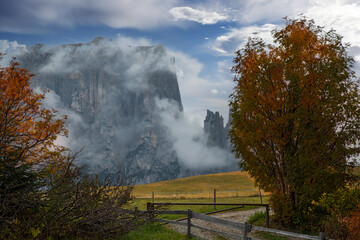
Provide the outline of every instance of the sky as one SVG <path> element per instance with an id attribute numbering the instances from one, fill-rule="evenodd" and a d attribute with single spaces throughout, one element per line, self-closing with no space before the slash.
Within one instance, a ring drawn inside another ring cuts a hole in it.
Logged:
<path id="1" fill-rule="evenodd" d="M 271 30 L 284 27 L 284 16 L 293 19 L 301 14 L 309 18 L 314 19 L 316 24 L 322 26 L 327 30 L 333 29 L 344 37 L 343 41 L 351 44 L 349 51 L 357 62 L 355 66 L 359 70 L 360 54 L 360 1 L 356 0 L 274 0 L 270 1 L 262 0 L 165 0 L 19 0 L 0 0 L 0 52 L 6 52 L 7 56 L 1 64 L 10 57 L 23 50 L 28 46 L 41 43 L 53 46 L 63 44 L 82 43 L 89 42 L 99 36 L 125 42 L 131 45 L 150 45 L 163 44 L 176 59 L 176 70 L 185 113 L 190 120 L 202 124 L 206 114 L 206 109 L 219 112 L 227 122 L 228 115 L 228 99 L 235 85 L 231 71 L 232 63 L 236 51 L 243 47 L 249 37 L 259 36 L 271 44 Z"/>

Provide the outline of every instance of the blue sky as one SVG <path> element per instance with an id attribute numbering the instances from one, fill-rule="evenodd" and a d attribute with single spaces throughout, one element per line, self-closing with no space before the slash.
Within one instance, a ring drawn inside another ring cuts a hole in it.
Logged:
<path id="1" fill-rule="evenodd" d="M 218 111 L 227 119 L 228 112 L 227 101 L 234 85 L 230 70 L 235 51 L 243 46 L 249 36 L 257 35 L 271 42 L 271 30 L 283 26 L 282 18 L 286 16 L 293 18 L 301 14 L 314 19 L 316 24 L 323 26 L 327 29 L 333 28 L 344 37 L 344 41 L 351 44 L 350 53 L 354 56 L 356 61 L 360 62 L 360 1 L 356 0 L 239 0 L 235 1 L 205 0 L 190 1 L 185 0 L 42 0 L 0 0 L 0 52 L 8 52 L 8 57 L 20 51 L 26 47 L 38 43 L 52 45 L 87 42 L 99 36 L 127 42 L 132 45 L 145 45 L 162 44 L 176 57 L 177 73 L 185 112 L 190 119 L 202 123 L 207 109 Z"/>

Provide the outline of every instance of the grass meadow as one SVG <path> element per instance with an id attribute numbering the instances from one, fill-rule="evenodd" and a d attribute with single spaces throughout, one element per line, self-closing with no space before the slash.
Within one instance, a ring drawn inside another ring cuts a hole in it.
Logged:
<path id="1" fill-rule="evenodd" d="M 246 172 L 236 171 L 237 172 L 232 172 L 212 174 L 196 176 L 184 178 L 141 185 L 136 185 L 133 192 L 134 198 L 152 198 L 153 191 L 156 199 L 179 199 L 210 198 L 214 198 L 214 189 L 216 189 L 216 194 L 218 198 L 237 197 L 247 197 L 257 195 L 259 195 L 259 189 L 255 186 L 254 181 Z M 263 196 L 267 194 L 262 192 Z"/>
<path id="2" fill-rule="evenodd" d="M 155 202 L 164 202 L 168 203 L 172 202 L 181 203 L 214 203 L 214 189 L 216 189 L 216 203 L 262 203 L 259 194 L 259 189 L 255 186 L 254 181 L 246 172 L 238 171 L 232 172 L 195 176 L 185 178 L 140 185 L 136 185 L 133 192 L 134 199 L 129 208 L 132 209 L 136 207 L 140 210 L 146 210 L 147 202 L 152 202 L 152 194 L 154 191 L 154 198 Z M 172 230 L 161 224 L 147 224 L 134 231 L 122 238 L 122 240 L 153 239 L 190 239 L 185 236 Z M 230 208 L 232 206 L 216 206 L 216 210 L 213 205 L 203 206 L 194 205 L 184 206 L 169 206 L 161 209 L 174 210 L 185 210 L 190 209 L 196 212 L 203 213 Z M 158 217 L 169 219 L 171 220 L 185 217 L 185 215 L 163 215 Z M 268 195 L 261 191 L 263 203 L 268 203 Z M 244 207 L 239 210 L 247 210 L 254 207 Z"/>
<path id="3" fill-rule="evenodd" d="M 222 173 L 203 175 L 190 177 L 135 186 L 133 193 L 134 200 L 129 207 L 132 208 L 138 207 L 139 210 L 146 210 L 147 202 L 152 202 L 152 192 L 154 192 L 154 202 L 177 203 L 214 203 L 214 189 L 216 189 L 216 203 L 256 203 L 260 205 L 261 201 L 259 189 L 255 186 L 254 181 L 246 172 L 237 171 L 235 172 Z M 209 205 L 205 206 L 193 205 L 187 206 L 177 205 L 175 206 L 168 206 L 161 208 L 168 210 L 185 210 L 190 209 L 196 212 L 203 213 L 230 208 L 233 206 L 217 206 Z M 163 218 L 170 219 L 177 219 L 183 217 L 182 215 L 164 215 Z M 261 191 L 263 203 L 268 203 L 268 195 Z M 253 207 L 245 207 L 238 210 L 245 210 L 250 209 Z"/>

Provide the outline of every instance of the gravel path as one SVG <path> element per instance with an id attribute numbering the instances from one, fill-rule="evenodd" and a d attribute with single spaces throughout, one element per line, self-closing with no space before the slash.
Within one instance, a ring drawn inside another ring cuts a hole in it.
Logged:
<path id="1" fill-rule="evenodd" d="M 265 210 L 262 208 L 258 208 L 256 209 L 241 211 L 226 212 L 214 214 L 210 215 L 212 216 L 237 222 L 244 223 L 248 220 L 250 216 L 256 212 Z M 226 232 L 239 235 L 242 235 L 242 232 L 237 230 L 220 225 L 207 222 L 202 220 L 196 219 L 192 219 L 192 224 L 199 225 L 204 227 Z M 192 228 L 191 233 L 195 236 L 201 239 L 218 240 L 218 235 L 200 230 L 201 229 Z M 173 224 L 169 224 L 169 227 L 176 231 L 180 232 L 187 235 L 187 227 L 179 225 Z M 231 239 L 230 237 L 225 239 Z M 251 233 L 249 236 L 251 237 Z M 186 222 L 187 220 L 183 221 Z"/>

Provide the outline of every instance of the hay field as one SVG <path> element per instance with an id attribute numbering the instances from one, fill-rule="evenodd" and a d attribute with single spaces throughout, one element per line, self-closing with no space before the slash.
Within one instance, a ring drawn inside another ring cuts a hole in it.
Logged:
<path id="1" fill-rule="evenodd" d="M 132 195 L 137 198 L 152 198 L 152 192 L 154 192 L 156 198 L 177 198 L 175 199 L 183 198 L 214 198 L 214 190 L 215 188 L 217 197 L 229 197 L 252 196 L 259 195 L 259 189 L 254 184 L 254 180 L 246 172 L 238 171 L 234 172 L 222 173 L 203 175 L 196 176 L 172 180 L 140 185 L 136 185 Z"/>

